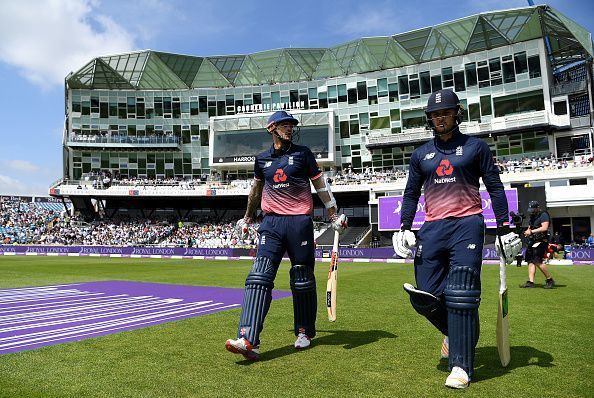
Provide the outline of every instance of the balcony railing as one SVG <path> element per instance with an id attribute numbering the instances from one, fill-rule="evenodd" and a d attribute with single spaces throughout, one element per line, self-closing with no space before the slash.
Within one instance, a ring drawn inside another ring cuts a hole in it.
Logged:
<path id="1" fill-rule="evenodd" d="M 488 121 L 481 123 L 477 121 L 463 122 L 460 126 L 460 131 L 465 134 L 470 135 L 484 135 L 490 133 L 519 130 L 525 128 L 548 125 L 552 125 L 556 127 L 569 127 L 569 116 L 562 117 L 553 115 L 549 115 L 546 111 L 535 111 L 508 115 L 501 117 L 493 118 Z M 406 129 L 397 134 L 393 134 L 390 129 L 372 130 L 367 136 L 367 141 L 366 146 L 370 148 L 425 141 L 433 137 L 433 132 L 420 126 L 420 128 Z"/>
<path id="2" fill-rule="evenodd" d="M 567 82 L 562 83 L 558 83 L 552 86 L 551 91 L 551 95 L 554 96 L 565 95 L 577 93 L 582 92 L 587 92 L 587 84 L 585 79 L 581 81 Z"/>
<path id="3" fill-rule="evenodd" d="M 104 147 L 147 148 L 181 148 L 181 142 L 179 137 L 175 136 L 125 136 L 114 135 L 110 136 L 76 134 L 70 134 L 67 141 L 69 146 L 74 147 L 95 147 L 99 146 Z"/>

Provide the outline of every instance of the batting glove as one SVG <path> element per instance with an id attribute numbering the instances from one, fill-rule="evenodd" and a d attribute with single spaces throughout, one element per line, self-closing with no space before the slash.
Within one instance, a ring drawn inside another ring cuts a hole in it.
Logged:
<path id="1" fill-rule="evenodd" d="M 402 258 L 410 258 L 412 254 L 412 248 L 416 246 L 416 238 L 413 232 L 409 230 L 401 230 L 394 233 L 393 236 L 393 242 L 394 250 L 397 255 Z"/>
<path id="2" fill-rule="evenodd" d="M 511 232 L 508 226 L 498 226 L 497 229 L 497 234 L 495 243 L 497 255 L 503 259 L 507 263 L 512 262 L 520 252 L 522 248 L 522 242 L 518 234 Z"/>
<path id="3" fill-rule="evenodd" d="M 342 233 L 348 226 L 348 219 L 346 215 L 342 214 L 338 215 L 339 214 L 334 214 L 330 219 L 331 225 L 334 230 L 340 233 Z"/>
<path id="4" fill-rule="evenodd" d="M 241 240 L 246 240 L 249 236 L 249 226 L 252 222 L 252 219 L 248 217 L 245 217 L 237 221 L 236 226 L 236 232 L 238 236 Z"/>

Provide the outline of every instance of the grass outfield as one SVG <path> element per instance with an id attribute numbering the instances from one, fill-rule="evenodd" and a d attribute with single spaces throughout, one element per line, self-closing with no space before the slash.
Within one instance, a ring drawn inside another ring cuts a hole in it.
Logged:
<path id="1" fill-rule="evenodd" d="M 415 397 L 441 396 L 520 397 L 532 396 L 563 397 L 594 397 L 594 293 L 594 266 L 558 266 L 550 267 L 559 287 L 553 290 L 517 288 L 526 278 L 527 268 L 508 267 L 512 361 L 507 369 L 501 368 L 495 345 L 498 281 L 498 266 L 485 265 L 483 269 L 483 292 L 480 310 L 481 334 L 477 349 L 475 379 L 468 390 L 461 392 L 443 387 L 447 372 L 447 360 L 439 360 L 440 335 L 426 320 L 414 312 L 401 285 L 413 279 L 412 265 L 376 263 L 340 263 L 338 283 L 338 319 L 334 324 L 327 321 L 324 301 L 327 263 L 318 263 L 318 334 L 311 349 L 298 353 L 292 348 L 292 299 L 274 300 L 262 334 L 262 361 L 249 363 L 223 349 L 225 340 L 235 335 L 240 310 L 236 309 L 106 336 L 0 356 L 0 397 L 187 397 L 191 396 L 326 397 L 378 396 Z M 0 288 L 6 288 L 117 279 L 177 284 L 242 287 L 251 263 L 247 261 L 220 261 L 0 256 Z M 288 264 L 283 263 L 276 281 L 277 289 L 289 290 Z M 542 283 L 544 278 L 537 274 L 537 282 Z"/>

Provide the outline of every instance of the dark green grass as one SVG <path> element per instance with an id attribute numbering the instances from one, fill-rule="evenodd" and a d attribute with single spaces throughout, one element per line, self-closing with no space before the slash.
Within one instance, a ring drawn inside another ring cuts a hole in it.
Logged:
<path id="1" fill-rule="evenodd" d="M 477 350 L 475 380 L 466 392 L 450 390 L 442 386 L 447 374 L 447 361 L 439 360 L 440 336 L 427 321 L 413 311 L 401 286 L 405 282 L 413 282 L 412 265 L 367 263 L 341 263 L 338 289 L 338 321 L 328 323 L 324 303 L 327 263 L 318 263 L 318 334 L 311 349 L 297 353 L 293 348 L 291 298 L 273 301 L 262 335 L 262 361 L 251 364 L 225 351 L 224 340 L 235 335 L 240 309 L 233 310 L 82 341 L 0 356 L 0 397 L 143 397 L 232 396 L 285 397 L 368 396 L 423 397 L 434 396 L 527 397 L 537 396 L 560 397 L 593 396 L 594 348 L 594 266 L 566 266 L 550 267 L 559 286 L 555 289 L 518 289 L 518 285 L 526 279 L 527 268 L 508 267 L 512 360 L 507 370 L 500 367 L 495 344 L 495 328 L 497 308 L 498 266 L 483 266 L 483 292 L 480 310 L 481 334 Z M 211 261 L 36 257 L 0 257 L 0 288 L 4 288 L 115 279 L 179 284 L 242 287 L 250 265 L 247 261 Z M 278 289 L 289 290 L 288 265 L 283 262 L 276 283 Z M 540 274 L 536 283 L 544 282 Z"/>

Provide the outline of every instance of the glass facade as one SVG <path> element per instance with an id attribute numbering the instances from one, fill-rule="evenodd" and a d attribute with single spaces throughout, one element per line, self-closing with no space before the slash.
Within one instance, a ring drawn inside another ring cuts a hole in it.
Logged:
<path id="1" fill-rule="evenodd" d="M 536 16 L 555 11 L 544 6 L 501 12 L 493 12 L 394 36 L 361 39 L 327 49 L 280 49 L 245 55 L 201 58 L 148 51 L 95 59 L 67 79 L 67 145 L 70 149 L 68 176 L 75 179 L 88 172 L 109 169 L 122 177 L 172 177 L 197 178 L 209 172 L 209 118 L 216 116 L 238 116 L 244 113 L 271 112 L 277 109 L 305 110 L 332 109 L 335 119 L 336 168 L 379 169 L 404 167 L 419 140 L 407 140 L 401 145 L 370 150 L 366 146 L 368 133 L 406 137 L 425 125 L 424 107 L 430 92 L 443 88 L 456 91 L 464 107 L 464 122 L 487 123 L 495 118 L 544 110 L 548 96 L 546 84 L 549 58 L 545 55 L 541 26 L 548 20 Z M 538 132 L 525 133 L 487 138 L 496 156 L 547 152 L 548 142 Z M 144 146 L 92 145 L 80 148 L 81 138 L 104 142 L 145 142 Z M 570 113 L 582 114 L 589 105 L 581 96 L 570 99 Z M 561 29 L 556 18 L 556 30 L 567 37 L 581 32 L 577 25 Z M 168 139 L 179 145 L 159 146 L 151 143 Z M 592 51 L 576 38 L 572 43 L 581 46 L 582 53 Z M 231 174 L 249 175 L 251 171 L 238 169 Z"/>

